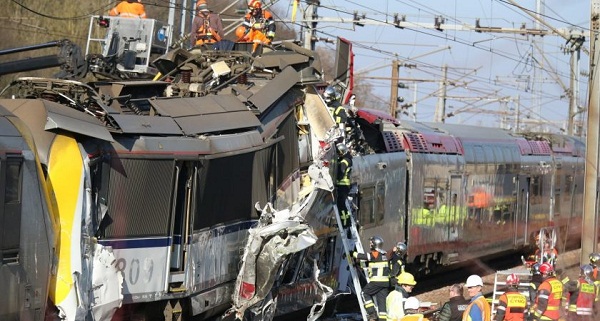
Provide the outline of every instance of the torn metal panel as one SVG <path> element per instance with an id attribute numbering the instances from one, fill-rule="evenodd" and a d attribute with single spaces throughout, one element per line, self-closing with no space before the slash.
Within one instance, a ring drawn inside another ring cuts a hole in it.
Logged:
<path id="1" fill-rule="evenodd" d="M 264 87 L 247 100 L 262 113 L 264 112 L 279 99 L 300 80 L 298 73 L 291 67 L 287 67 L 272 80 L 269 85 Z"/>
<path id="2" fill-rule="evenodd" d="M 193 135 L 216 132 L 224 132 L 238 129 L 249 128 L 256 128 L 261 124 L 256 117 L 249 111 L 243 111 L 241 112 L 233 112 L 213 114 L 209 114 L 192 116 L 176 118 L 175 120 L 186 135 Z"/>
<path id="3" fill-rule="evenodd" d="M 233 308 L 236 312 L 236 316 L 241 319 L 246 309 L 263 300 L 271 291 L 281 265 L 289 254 L 296 253 L 316 243 L 317 237 L 310 226 L 303 223 L 300 217 L 297 217 L 295 212 L 285 210 L 276 212 L 268 203 L 263 210 L 257 227 L 250 229 L 248 240 L 242 260 L 242 265 L 239 272 L 233 296 Z"/>
<path id="4" fill-rule="evenodd" d="M 310 60 L 308 56 L 291 52 L 283 52 L 281 53 L 268 53 L 261 56 L 255 59 L 255 64 L 259 65 L 264 68 L 272 68 L 276 67 L 282 70 L 288 66 L 296 64 L 306 63 Z"/>
<path id="5" fill-rule="evenodd" d="M 106 320 L 110 320 L 114 314 L 117 308 L 121 306 L 123 298 L 122 288 L 123 286 L 123 274 L 117 269 L 116 265 L 117 261 L 111 248 L 102 246 L 100 244 L 96 244 L 93 258 L 92 285 L 93 292 L 91 306 L 93 318 L 97 321 Z"/>
<path id="6" fill-rule="evenodd" d="M 133 115 L 116 115 L 111 115 L 120 128 L 123 133 L 132 134 L 143 134 L 166 135 L 179 135 L 183 136 L 184 134 L 177 124 L 172 118 L 166 117 L 143 116 Z"/>
<path id="7" fill-rule="evenodd" d="M 238 98 L 232 95 L 216 95 L 212 96 L 208 96 L 191 98 L 165 99 L 158 99 L 149 101 L 159 115 L 170 116 L 175 118 L 180 117 L 228 112 L 231 111 L 247 111 L 248 109 Z"/>

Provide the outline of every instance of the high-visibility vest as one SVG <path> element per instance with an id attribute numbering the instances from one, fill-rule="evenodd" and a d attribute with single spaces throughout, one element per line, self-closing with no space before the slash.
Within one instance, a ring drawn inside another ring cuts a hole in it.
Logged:
<path id="1" fill-rule="evenodd" d="M 462 321 L 472 321 L 472 320 L 469 314 L 473 306 L 477 305 L 477 306 L 480 310 L 482 314 L 482 321 L 491 321 L 491 308 L 489 304 L 483 295 L 481 295 L 478 297 L 470 303 L 465 311 L 464 310 Z"/>
<path id="2" fill-rule="evenodd" d="M 581 277 L 578 281 L 578 287 L 577 291 L 573 293 L 568 295 L 569 304 L 568 307 L 568 311 L 572 313 L 576 313 L 578 315 L 592 315 L 593 311 L 593 307 L 596 295 L 596 285 L 586 282 L 588 281 Z"/>
<path id="3" fill-rule="evenodd" d="M 499 301 L 498 310 L 504 310 L 504 320 L 509 321 L 523 321 L 525 317 L 525 312 L 527 304 L 527 298 L 522 294 L 516 291 L 512 290 L 504 293 L 500 296 Z"/>
<path id="4" fill-rule="evenodd" d="M 400 291 L 395 290 L 390 292 L 386 298 L 386 306 L 387 310 L 388 320 L 400 320 L 404 315 L 404 305 L 405 299 L 403 295 Z"/>
<path id="5" fill-rule="evenodd" d="M 558 320 L 560 316 L 560 309 L 563 291 L 563 283 L 554 277 L 550 277 L 541 283 L 538 289 L 538 294 L 536 298 L 536 306 L 539 306 L 539 300 L 548 300 L 547 306 L 545 312 L 538 309 L 535 312 L 535 316 L 543 320 Z"/>
<path id="6" fill-rule="evenodd" d="M 351 161 L 349 160 L 347 156 L 344 156 L 338 165 L 338 178 L 336 183 L 337 185 L 341 185 L 350 186 L 350 173 L 352 169 Z M 340 166 L 339 165 L 343 163 L 347 167 L 342 171 Z"/>

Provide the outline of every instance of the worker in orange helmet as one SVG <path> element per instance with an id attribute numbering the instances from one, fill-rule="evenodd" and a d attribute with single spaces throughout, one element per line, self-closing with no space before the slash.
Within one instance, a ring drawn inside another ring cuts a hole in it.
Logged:
<path id="1" fill-rule="evenodd" d="M 221 17 L 216 13 L 210 11 L 205 0 L 198 0 L 196 7 L 197 12 L 193 20 L 192 27 L 192 45 L 198 46 L 205 44 L 212 44 L 221 41 L 224 34 Z"/>
<path id="2" fill-rule="evenodd" d="M 248 13 L 245 15 L 243 25 L 246 29 L 246 34 L 248 34 L 252 31 L 254 31 L 255 38 L 250 40 L 253 41 L 258 40 L 262 41 L 260 38 L 266 37 L 266 44 L 270 43 L 275 37 L 276 26 L 272 14 L 268 11 L 262 8 L 262 2 L 259 0 L 249 0 L 248 5 Z M 262 33 L 262 36 L 258 36 L 258 32 Z"/>
<path id="3" fill-rule="evenodd" d="M 139 18 L 146 19 L 146 14 L 144 6 L 139 0 L 124 0 L 126 1 L 121 1 L 118 5 L 111 9 L 109 13 L 110 16 L 114 16 L 130 18 Z"/>

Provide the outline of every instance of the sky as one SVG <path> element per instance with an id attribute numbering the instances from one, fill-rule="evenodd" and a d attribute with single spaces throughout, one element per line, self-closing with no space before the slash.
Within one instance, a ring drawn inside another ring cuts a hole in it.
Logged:
<path id="1" fill-rule="evenodd" d="M 451 123 L 514 128 L 516 124 L 514 114 L 519 110 L 521 128 L 557 132 L 566 130 L 569 101 L 567 94 L 570 73 L 569 62 L 571 55 L 564 52 L 566 40 L 559 36 L 527 36 L 511 33 L 480 33 L 472 31 L 427 29 L 418 26 L 401 29 L 393 26 L 394 13 L 408 22 L 431 25 L 436 17 L 441 17 L 449 25 L 475 25 L 477 18 L 481 27 L 521 28 L 523 22 L 527 29 L 550 29 L 543 25 L 537 25 L 527 12 L 518 8 L 509 0 L 430 0 L 426 1 L 400 0 L 321 0 L 317 13 L 322 20 L 343 19 L 347 23 L 319 22 L 317 26 L 317 37 L 330 38 L 340 36 L 354 42 L 354 72 L 374 87 L 373 104 L 380 109 L 389 110 L 391 90 L 392 61 L 397 59 L 413 67 L 401 67 L 399 77 L 408 88 L 398 89 L 398 95 L 405 98 L 403 104 L 416 102 L 416 110 L 411 107 L 398 117 L 423 121 L 433 121 L 442 75 L 442 66 L 447 65 L 446 112 L 455 114 L 445 120 Z M 589 34 L 590 1 L 527 0 L 517 2 L 534 16 L 539 2 L 541 18 L 553 28 Z M 589 67 L 588 55 L 582 50 L 579 61 L 579 84 L 578 106 L 583 109 L 587 103 L 587 74 Z M 365 22 L 364 26 L 351 24 L 354 12 Z M 316 45 L 335 49 L 334 45 L 320 42 Z M 589 49 L 589 36 L 583 46 Z"/>

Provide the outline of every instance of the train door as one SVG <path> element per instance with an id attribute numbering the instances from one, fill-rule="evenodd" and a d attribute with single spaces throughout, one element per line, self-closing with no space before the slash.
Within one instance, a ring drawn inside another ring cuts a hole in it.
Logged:
<path id="1" fill-rule="evenodd" d="M 462 206 L 461 207 L 463 196 L 463 180 L 462 176 L 458 175 L 452 175 L 451 177 L 447 200 L 448 200 L 447 226 L 448 228 L 448 241 L 457 241 L 460 237 L 460 229 L 462 221 L 464 217 L 461 210 Z"/>
<path id="2" fill-rule="evenodd" d="M 529 212 L 529 195 L 530 197 L 529 189 L 531 181 L 531 177 L 517 176 L 517 180 L 515 185 L 517 193 L 516 198 L 516 203 L 514 225 L 514 244 L 516 248 L 528 244 L 529 240 L 527 236 L 528 232 Z"/>
<path id="3" fill-rule="evenodd" d="M 185 287 L 184 279 L 185 273 L 186 251 L 188 243 L 190 226 L 190 215 L 192 196 L 192 188 L 194 185 L 194 179 L 197 168 L 193 163 L 187 162 L 177 162 L 175 172 L 173 200 L 171 211 L 171 229 L 169 235 L 171 239 L 170 268 L 170 275 L 169 282 L 172 286 L 181 287 Z"/>

